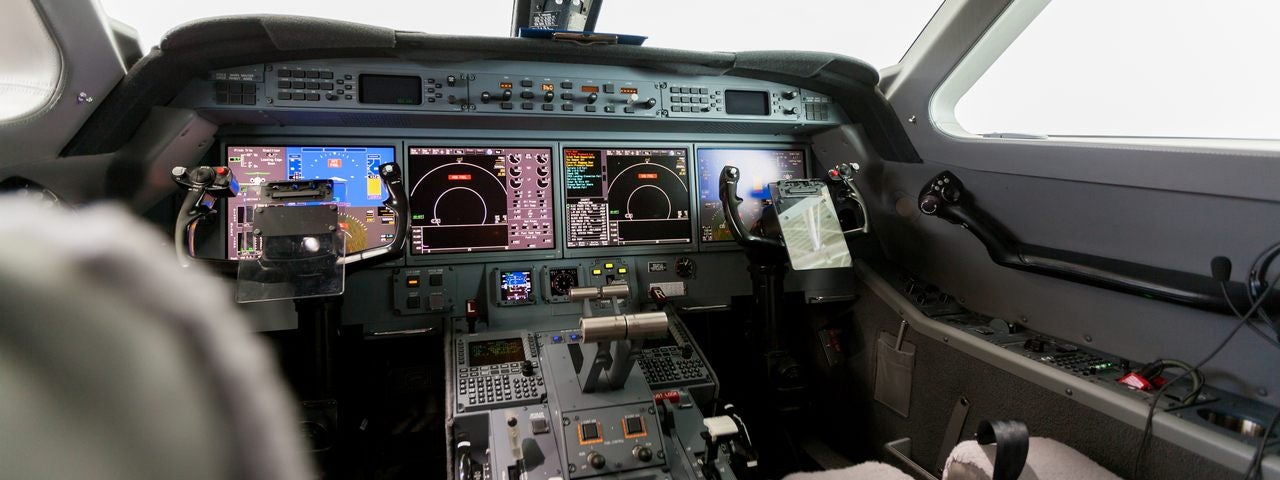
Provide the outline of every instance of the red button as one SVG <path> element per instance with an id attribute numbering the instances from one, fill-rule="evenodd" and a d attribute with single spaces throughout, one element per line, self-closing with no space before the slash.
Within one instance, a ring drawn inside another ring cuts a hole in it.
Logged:
<path id="1" fill-rule="evenodd" d="M 216 174 L 221 176 L 227 174 L 228 170 L 226 167 L 215 167 L 215 170 Z"/>

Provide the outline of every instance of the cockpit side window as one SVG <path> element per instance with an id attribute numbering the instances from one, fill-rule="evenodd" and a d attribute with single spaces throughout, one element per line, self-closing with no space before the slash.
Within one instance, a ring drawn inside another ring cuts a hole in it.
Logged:
<path id="1" fill-rule="evenodd" d="M 8 0 L 0 3 L 0 18 L 4 18 L 5 28 L 0 29 L 0 123 L 15 121 L 31 116 L 46 106 L 58 91 L 62 67 L 62 57 L 36 5 L 31 0 Z"/>
<path id="2" fill-rule="evenodd" d="M 1142 143 L 1176 141 L 1221 145 L 1240 140 L 1275 148 L 1273 140 L 1280 140 L 1280 88 L 1280 65 L 1274 61 L 1274 46 L 1280 43 L 1280 32 L 1273 23 L 1280 15 L 1280 3 L 1245 0 L 1225 0 L 1216 2 L 1148 0 L 1121 2 L 1102 0 L 1048 1 L 1014 2 L 961 63 L 935 97 L 931 108 L 940 129 L 957 136 L 1083 140 L 1119 137 Z"/>

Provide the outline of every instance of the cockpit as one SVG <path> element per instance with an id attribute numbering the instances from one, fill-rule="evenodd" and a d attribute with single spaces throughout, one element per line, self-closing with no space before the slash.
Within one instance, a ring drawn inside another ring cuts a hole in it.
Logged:
<path id="1" fill-rule="evenodd" d="M 200 19 L 175 28 L 144 53 L 137 33 L 93 1 L 17 0 L 11 22 L 44 32 L 60 54 L 53 99 L 0 125 L 0 140 L 15 156 L 0 160 L 0 194 L 25 200 L 0 207 L 16 218 L 51 212 L 47 235 L 73 228 L 77 215 L 98 215 L 100 233 L 123 221 L 127 234 L 103 234 L 102 254 L 61 256 L 125 276 L 112 296 L 92 294 L 41 310 L 15 298 L 0 301 L 0 312 L 30 326 L 32 316 L 109 297 L 134 295 L 127 305 L 186 304 L 146 309 L 148 315 L 179 319 L 169 330 L 208 383 L 187 389 L 224 406 L 168 435 L 192 436 L 218 425 L 233 439 L 205 449 L 175 441 L 184 458 L 230 459 L 223 478 L 679 479 L 1280 478 L 1277 432 L 1276 338 L 1269 268 L 1280 232 L 1265 220 L 1215 247 L 1212 234 L 1241 217 L 1222 213 L 1233 207 L 1255 219 L 1275 218 L 1275 192 L 1251 187 L 1229 192 L 1181 179 L 1105 173 L 1132 165 L 1096 160 L 1170 155 L 1180 166 L 1214 154 L 1243 164 L 1211 174 L 1274 178 L 1274 139 L 1246 152 L 1212 143 L 1134 147 L 1119 141 L 1002 133 L 961 136 L 952 131 L 955 83 L 1004 51 L 984 44 L 1013 38 L 1048 2 L 923 1 L 897 12 L 912 35 L 885 36 L 885 66 L 818 50 L 663 48 L 630 31 L 603 33 L 631 9 L 600 0 L 514 1 L 510 37 L 429 33 L 315 17 L 255 14 Z M 71 269 L 35 269 L 16 254 L 0 264 L 0 285 L 54 285 Z M 1189 236 L 1150 251 L 1152 237 L 1186 227 L 1159 206 L 1172 204 L 1206 218 Z M 744 31 L 673 7 L 644 22 Z M 20 475 L 59 477 L 85 471 L 29 456 Z M 107 259 L 115 247 L 149 258 L 144 269 L 122 269 Z M 136 462 L 168 456 L 163 442 L 138 442 Z M 15 225 L 7 234 L 14 246 L 42 243 Z M 119 467 L 164 479 L 181 469 Z M 108 273 L 75 279 L 111 286 Z M 704 36 L 742 45 L 771 41 Z M 123 395 L 148 389 L 122 380 Z M 811 31 L 787 42 L 827 38 Z M 111 438 L 91 431 L 85 445 Z M 1017 162 L 1042 155 L 1062 162 Z M 33 252 L 72 247 L 56 241 Z"/>

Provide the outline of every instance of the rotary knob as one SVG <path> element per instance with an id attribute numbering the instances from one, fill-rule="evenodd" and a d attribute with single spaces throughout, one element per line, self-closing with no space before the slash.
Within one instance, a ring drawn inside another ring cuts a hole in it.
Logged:
<path id="1" fill-rule="evenodd" d="M 651 97 L 645 101 L 637 103 L 637 107 L 638 106 L 642 108 L 649 109 L 656 107 L 658 102 L 656 98 Z"/>
<path id="2" fill-rule="evenodd" d="M 550 102 L 554 101 L 555 97 L 555 93 L 551 91 L 547 91 L 544 95 L 544 102 Z"/>
<path id="3" fill-rule="evenodd" d="M 512 99 L 513 94 L 512 90 L 508 89 L 507 89 L 502 92 L 501 97 L 503 101 L 508 101 Z"/>
<path id="4" fill-rule="evenodd" d="M 480 99 L 482 103 L 486 104 L 490 102 L 492 98 L 492 95 L 487 91 L 483 91 L 480 96 Z"/>
<path id="5" fill-rule="evenodd" d="M 592 452 L 587 455 L 587 460 L 590 465 L 597 470 L 602 469 L 607 465 L 607 461 L 605 457 L 601 454 L 597 452 Z"/>
<path id="6" fill-rule="evenodd" d="M 648 462 L 652 460 L 653 456 L 651 449 L 642 445 L 638 445 L 632 449 L 632 455 L 638 460 L 642 462 Z"/>
<path id="7" fill-rule="evenodd" d="M 590 104 L 594 104 L 598 101 L 599 97 L 600 96 L 596 93 L 590 93 L 587 98 L 587 102 Z"/>
<path id="8" fill-rule="evenodd" d="M 937 211 L 942 202 L 941 198 L 934 194 L 930 194 L 925 196 L 921 199 L 919 207 L 921 211 L 927 215 L 934 215 Z"/>

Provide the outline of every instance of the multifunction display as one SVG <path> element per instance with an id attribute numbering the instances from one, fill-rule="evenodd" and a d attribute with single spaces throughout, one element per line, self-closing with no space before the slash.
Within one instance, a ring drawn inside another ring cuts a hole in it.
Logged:
<path id="1" fill-rule="evenodd" d="M 386 196 L 378 170 L 378 165 L 395 161 L 395 149 L 391 147 L 275 146 L 227 146 L 226 163 L 240 184 L 241 192 L 235 197 L 227 198 L 227 259 L 251 259 L 259 257 L 261 244 L 253 235 L 254 207 L 263 204 L 261 187 L 272 181 L 333 179 L 334 201 L 339 207 L 338 214 L 347 252 L 356 252 L 385 245 L 394 237 L 395 219 L 391 211 L 382 206 Z"/>
<path id="2" fill-rule="evenodd" d="M 421 147 L 410 146 L 409 150 L 407 183 L 410 203 L 412 247 L 414 255 L 453 252 L 516 251 L 555 248 L 553 183 L 550 148 Z"/>
<path id="3" fill-rule="evenodd" d="M 566 188 L 567 247 L 584 247 L 691 243 L 690 196 L 688 179 L 687 148 L 567 148 L 563 150 Z"/>
<path id="4" fill-rule="evenodd" d="M 804 149 L 744 149 L 698 148 L 697 153 L 697 169 L 699 182 L 700 236 L 702 242 L 729 241 L 734 239 L 727 225 L 723 207 L 719 199 L 719 179 L 722 169 L 727 165 L 737 166 L 740 173 L 737 196 L 744 200 L 738 208 L 744 224 L 749 228 L 759 219 L 765 204 L 770 198 L 770 186 L 780 180 L 806 178 L 806 161 Z"/>
<path id="5" fill-rule="evenodd" d="M 510 305 L 530 303 L 533 301 L 533 275 L 531 270 L 515 270 L 513 271 L 503 271 L 499 272 L 498 297 L 498 303 L 504 305 Z"/>

